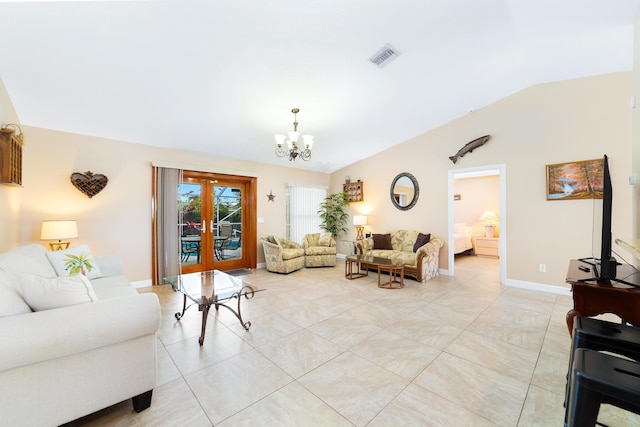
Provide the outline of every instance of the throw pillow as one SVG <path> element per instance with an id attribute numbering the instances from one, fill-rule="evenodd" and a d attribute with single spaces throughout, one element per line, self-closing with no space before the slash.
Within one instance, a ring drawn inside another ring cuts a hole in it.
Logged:
<path id="1" fill-rule="evenodd" d="M 391 241 L 391 235 L 389 234 L 373 234 L 372 237 L 374 241 L 374 248 L 372 249 L 378 249 L 393 250 L 392 244 Z"/>
<path id="2" fill-rule="evenodd" d="M 98 267 L 96 261 L 87 245 L 80 245 L 75 247 L 64 250 L 58 251 L 47 252 L 47 256 L 54 268 L 58 276 L 72 276 L 78 274 L 83 274 L 89 278 L 101 277 L 101 272 Z"/>
<path id="3" fill-rule="evenodd" d="M 34 311 L 39 311 L 96 301 L 98 299 L 89 280 L 84 276 L 80 274 L 68 277 L 48 278 L 26 273 L 20 274 L 20 280 L 23 294 L 26 302 Z"/>
<path id="4" fill-rule="evenodd" d="M 318 246 L 330 246 L 331 242 L 332 234 L 330 233 L 321 233 L 318 240 Z"/>
<path id="5" fill-rule="evenodd" d="M 15 288 L 12 283 L 13 280 L 18 281 L 16 276 L 14 280 L 9 273 L 0 271 L 0 317 L 29 313 L 31 312 L 31 308 L 26 303 L 19 293 Z"/>
<path id="6" fill-rule="evenodd" d="M 428 234 L 419 233 L 413 248 L 413 252 L 417 252 L 418 249 L 422 246 L 430 242 L 430 233 Z"/>

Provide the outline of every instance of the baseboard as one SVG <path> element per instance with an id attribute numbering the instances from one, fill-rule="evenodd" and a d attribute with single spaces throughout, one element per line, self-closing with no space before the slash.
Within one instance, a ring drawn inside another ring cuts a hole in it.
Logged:
<path id="1" fill-rule="evenodd" d="M 570 288 L 554 285 L 542 284 L 533 282 L 529 282 L 511 279 L 505 279 L 505 285 L 517 288 L 519 288 L 540 291 L 562 295 L 571 296 L 571 290 Z"/>
<path id="2" fill-rule="evenodd" d="M 266 269 L 266 262 L 264 263 L 258 263 L 256 267 L 258 269 Z"/>

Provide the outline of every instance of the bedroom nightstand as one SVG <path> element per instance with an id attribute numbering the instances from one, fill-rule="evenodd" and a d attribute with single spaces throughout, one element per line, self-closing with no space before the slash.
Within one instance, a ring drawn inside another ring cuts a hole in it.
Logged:
<path id="1" fill-rule="evenodd" d="M 479 236 L 475 238 L 475 245 L 474 249 L 476 255 L 483 256 L 499 257 L 499 238 L 481 237 Z"/>

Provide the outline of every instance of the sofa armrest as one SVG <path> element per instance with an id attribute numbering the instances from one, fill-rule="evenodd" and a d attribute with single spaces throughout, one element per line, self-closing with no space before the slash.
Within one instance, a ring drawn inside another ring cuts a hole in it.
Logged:
<path id="1" fill-rule="evenodd" d="M 364 255 L 371 249 L 373 249 L 373 239 L 370 237 L 365 239 L 356 241 L 357 250 L 357 254 Z"/>
<path id="2" fill-rule="evenodd" d="M 123 274 L 123 260 L 122 256 L 118 255 L 109 255 L 107 256 L 94 256 L 97 264 L 103 276 L 117 276 Z"/>
<path id="3" fill-rule="evenodd" d="M 276 244 L 263 240 L 262 241 L 263 247 L 265 254 L 266 257 L 273 256 L 277 258 L 282 259 L 282 249 L 280 245 Z"/>
<path id="4" fill-rule="evenodd" d="M 21 366 L 32 364 L 47 360 L 85 352 L 154 333 L 159 329 L 161 315 L 158 295 L 151 293 L 125 297 L 109 299 L 55 309 L 0 318 L 0 342 L 12 344 L 4 346 L 0 358 L 0 372 Z"/>
<path id="5" fill-rule="evenodd" d="M 428 257 L 433 256 L 439 256 L 440 248 L 445 244 L 441 239 L 437 237 L 433 237 L 429 242 L 419 248 L 416 253 L 419 258 L 426 256 Z"/>

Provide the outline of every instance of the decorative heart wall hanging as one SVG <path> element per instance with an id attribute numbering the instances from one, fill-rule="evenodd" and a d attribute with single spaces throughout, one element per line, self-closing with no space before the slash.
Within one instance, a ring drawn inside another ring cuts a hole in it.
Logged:
<path id="1" fill-rule="evenodd" d="M 102 174 L 94 174 L 88 171 L 84 173 L 72 173 L 70 178 L 71 182 L 77 189 L 91 198 L 97 194 L 105 188 L 108 182 L 108 178 Z"/>

